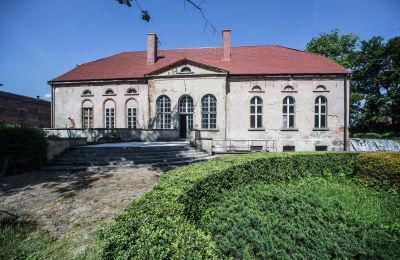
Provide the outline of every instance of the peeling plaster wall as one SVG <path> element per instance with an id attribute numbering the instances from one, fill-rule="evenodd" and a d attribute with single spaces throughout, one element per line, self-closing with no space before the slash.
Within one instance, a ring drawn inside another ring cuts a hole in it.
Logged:
<path id="1" fill-rule="evenodd" d="M 149 80 L 150 127 L 156 128 L 155 119 L 156 113 L 156 101 L 159 96 L 166 95 L 171 99 L 172 121 L 172 128 L 179 132 L 179 120 L 178 107 L 180 96 L 189 95 L 193 98 L 194 110 L 194 117 L 193 128 L 201 130 L 201 138 L 212 138 L 221 139 L 225 138 L 225 92 L 226 80 L 225 76 L 214 76 L 212 77 L 203 77 L 171 78 L 167 78 L 153 79 Z M 201 98 L 207 94 L 211 94 L 215 96 L 217 100 L 217 129 L 213 130 L 201 129 Z"/>
<path id="2" fill-rule="evenodd" d="M 323 79 L 307 78 L 299 78 L 290 80 L 283 78 L 252 80 L 253 79 L 243 78 L 230 78 L 227 96 L 227 139 L 268 139 L 277 140 L 277 150 L 282 152 L 282 147 L 287 145 L 291 146 L 295 146 L 297 151 L 311 151 L 315 150 L 315 145 L 319 145 L 328 146 L 328 150 L 342 150 L 343 148 L 345 118 L 344 115 L 344 78 Z M 328 131 L 316 131 L 314 128 L 314 103 L 316 98 L 321 95 L 328 99 Z M 282 108 L 283 99 L 287 96 L 292 96 L 296 102 L 295 110 L 296 114 L 295 119 L 295 127 L 296 131 L 283 131 Z M 254 130 L 250 128 L 250 99 L 255 96 L 260 96 L 263 100 L 263 129 Z M 317 92 L 316 86 L 322 85 L 326 87 L 326 92 Z M 295 90 L 285 92 L 284 88 L 289 85 Z M 259 86 L 262 91 L 252 91 L 253 86 Z"/>
<path id="3" fill-rule="evenodd" d="M 148 89 L 147 84 L 134 84 L 130 83 L 118 84 L 109 84 L 101 84 L 91 85 L 87 84 L 68 86 L 56 86 L 54 91 L 55 95 L 55 106 L 54 128 L 70 128 L 71 124 L 68 118 L 71 117 L 75 122 L 75 128 L 82 128 L 81 108 L 82 104 L 85 100 L 90 100 L 93 104 L 94 128 L 104 128 L 104 102 L 110 99 L 114 101 L 116 106 L 115 115 L 116 128 L 126 128 L 126 102 L 130 99 L 135 99 L 138 105 L 137 116 L 137 128 L 146 128 L 148 120 Z M 131 95 L 127 95 L 126 92 L 130 88 L 136 88 L 137 94 Z M 93 96 L 82 96 L 83 90 L 90 90 Z M 112 89 L 116 95 L 104 95 L 107 89 Z"/>
<path id="4" fill-rule="evenodd" d="M 314 151 L 316 145 L 328 146 L 328 150 L 343 150 L 345 125 L 344 105 L 345 101 L 344 88 L 344 77 L 335 76 L 295 77 L 242 77 L 228 76 L 224 74 L 212 72 L 189 65 L 194 74 L 208 73 L 205 75 L 177 75 L 173 73 L 174 69 L 148 79 L 148 83 L 129 83 L 80 84 L 55 86 L 55 106 L 54 128 L 65 128 L 71 126 L 68 117 L 75 119 L 76 128 L 82 128 L 81 115 L 81 105 L 84 100 L 90 100 L 94 105 L 94 128 L 104 128 L 104 102 L 108 99 L 114 100 L 116 105 L 116 128 L 126 128 L 126 101 L 132 98 L 138 102 L 137 119 L 137 129 L 155 129 L 156 101 L 160 95 L 166 95 L 171 99 L 173 136 L 179 137 L 179 116 L 178 109 L 179 99 L 185 95 L 189 95 L 193 98 L 194 106 L 194 129 L 199 130 L 196 135 L 197 139 L 237 139 L 246 140 L 267 139 L 276 140 L 277 151 L 282 151 L 283 146 L 295 146 L 296 151 Z M 207 94 L 213 94 L 217 99 L 217 129 L 213 130 L 201 129 L 201 98 Z M 282 103 L 285 96 L 292 96 L 296 101 L 296 131 L 288 131 L 282 130 Z M 314 104 L 316 97 L 324 95 L 328 101 L 328 131 L 314 130 Z M 263 100 L 263 129 L 250 129 L 250 99 L 255 96 L 260 96 Z M 126 95 L 126 90 L 132 87 L 138 91 L 136 95 Z M 82 92 L 88 88 L 94 96 L 82 97 Z M 110 88 L 116 94 L 112 96 L 104 96 L 105 91 Z M 325 86 L 326 90 L 321 92 L 316 89 L 320 85 Z M 284 90 L 287 85 L 293 86 L 293 90 L 288 92 Z M 259 86 L 262 91 L 252 91 L 253 86 Z M 167 136 L 161 136 L 157 139 L 170 138 L 171 133 Z"/>

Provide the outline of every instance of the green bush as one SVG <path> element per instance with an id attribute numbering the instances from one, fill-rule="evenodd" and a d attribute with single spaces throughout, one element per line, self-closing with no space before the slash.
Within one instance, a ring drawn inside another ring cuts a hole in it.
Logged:
<path id="1" fill-rule="evenodd" d="M 43 134 L 40 130 L 16 125 L 4 125 L 0 127 L 0 161 L 9 160 L 8 173 L 17 170 L 38 168 L 46 164 L 47 158 L 47 142 Z"/>
<path id="2" fill-rule="evenodd" d="M 381 186 L 400 188 L 400 153 L 396 152 L 369 152 L 365 153 L 360 153 L 357 157 L 355 169 L 356 173 L 369 183 L 374 184 Z"/>
<path id="3" fill-rule="evenodd" d="M 140 198 L 132 202 L 128 208 L 116 219 L 116 223 L 101 233 L 100 238 L 101 256 L 106 259 L 123 258 L 151 259 L 170 258 L 212 258 L 221 258 L 215 242 L 211 236 L 197 226 L 198 221 L 203 213 L 222 192 L 253 181 L 272 182 L 286 181 L 309 175 L 319 175 L 341 173 L 352 174 L 355 160 L 357 153 L 339 152 L 327 152 L 325 153 L 303 153 L 281 154 L 259 153 L 237 156 L 230 156 L 178 168 L 162 176 L 154 188 Z"/>
<path id="4" fill-rule="evenodd" d="M 254 183 L 240 186 L 232 190 L 226 191 L 218 197 L 205 212 L 199 222 L 201 228 L 211 234 L 223 258 L 242 259 L 258 258 L 269 259 L 289 259 L 293 258 L 304 259 L 350 259 L 354 258 L 373 259 L 400 259 L 400 253 L 400 198 L 399 194 L 371 189 L 361 185 L 350 178 L 339 176 L 312 177 L 292 181 L 267 184 L 263 183 Z"/>

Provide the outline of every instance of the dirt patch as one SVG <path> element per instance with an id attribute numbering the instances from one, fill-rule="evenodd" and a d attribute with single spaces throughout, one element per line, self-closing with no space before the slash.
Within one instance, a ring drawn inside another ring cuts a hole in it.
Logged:
<path id="1" fill-rule="evenodd" d="M 84 250 L 95 238 L 95 232 L 112 222 L 113 217 L 123 210 L 133 199 L 147 191 L 153 186 L 163 171 L 149 167 L 140 167 L 138 168 L 123 168 L 96 170 L 86 170 L 73 173 L 63 172 L 39 171 L 19 175 L 0 178 L 0 210 L 5 210 L 18 215 L 27 215 L 44 227 L 54 238 L 66 240 L 73 252 L 78 253 Z"/>

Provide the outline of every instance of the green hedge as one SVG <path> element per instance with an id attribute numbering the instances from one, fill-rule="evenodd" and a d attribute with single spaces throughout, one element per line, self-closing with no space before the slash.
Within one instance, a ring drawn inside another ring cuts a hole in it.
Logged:
<path id="1" fill-rule="evenodd" d="M 396 152 L 368 152 L 366 153 L 362 153 L 357 156 L 355 170 L 358 175 L 369 183 L 375 185 L 389 187 L 400 188 L 400 153 Z"/>
<path id="2" fill-rule="evenodd" d="M 9 162 L 7 173 L 17 170 L 38 168 L 47 163 L 47 142 L 42 132 L 38 129 L 31 128 L 15 125 L 4 125 L 0 127 L 0 161 L 3 161 L 8 158 Z"/>
<path id="3" fill-rule="evenodd" d="M 219 258 L 215 243 L 210 236 L 196 226 L 196 222 L 209 204 L 219 194 L 236 186 L 254 181 L 270 182 L 290 180 L 308 175 L 322 175 L 326 173 L 339 173 L 352 174 L 357 153 L 341 152 L 325 152 L 323 153 L 303 153 L 279 154 L 259 153 L 237 156 L 230 156 L 178 168 L 162 176 L 154 188 L 140 198 L 132 202 L 128 208 L 116 219 L 116 223 L 101 233 L 100 238 L 101 256 L 106 259 L 123 258 L 151 259 L 170 258 Z"/>

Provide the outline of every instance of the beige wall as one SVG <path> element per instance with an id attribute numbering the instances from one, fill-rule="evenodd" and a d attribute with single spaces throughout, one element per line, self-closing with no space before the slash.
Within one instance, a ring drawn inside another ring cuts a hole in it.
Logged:
<path id="1" fill-rule="evenodd" d="M 126 102 L 130 99 L 135 99 L 138 105 L 137 118 L 137 123 L 139 128 L 146 128 L 146 122 L 148 122 L 148 89 L 147 84 L 134 84 L 127 83 L 125 84 L 102 84 L 92 85 L 56 86 L 55 89 L 55 107 L 54 128 L 61 128 L 70 127 L 71 123 L 68 119 L 69 116 L 75 120 L 76 128 L 82 128 L 81 109 L 82 103 L 86 100 L 90 100 L 94 106 L 94 128 L 104 128 L 104 119 L 103 115 L 104 111 L 104 102 L 110 99 L 114 101 L 116 105 L 116 128 L 125 128 L 126 126 L 125 112 L 126 106 Z M 138 91 L 137 95 L 127 95 L 126 91 L 132 87 Z M 92 92 L 93 96 L 82 96 L 83 91 L 88 89 Z M 116 95 L 103 95 L 107 89 L 112 89 Z"/>
<path id="2" fill-rule="evenodd" d="M 54 128 L 64 128 L 70 125 L 68 117 L 74 118 L 77 128 L 82 128 L 81 115 L 81 105 L 84 100 L 91 100 L 94 105 L 94 128 L 104 128 L 103 105 L 108 98 L 114 100 L 116 104 L 116 128 L 126 128 L 125 112 L 127 99 L 134 98 L 138 104 L 137 117 L 139 129 L 155 129 L 155 119 L 156 99 L 162 95 L 166 95 L 171 99 L 172 113 L 172 127 L 178 134 L 179 130 L 178 101 L 184 95 L 190 95 L 194 102 L 194 129 L 200 130 L 198 135 L 202 138 L 209 139 L 241 139 L 245 140 L 258 139 L 271 139 L 277 141 L 277 150 L 281 152 L 284 145 L 294 145 L 298 151 L 314 150 L 316 145 L 327 145 L 329 150 L 343 150 L 345 120 L 344 105 L 345 101 L 344 88 L 344 77 L 313 76 L 305 77 L 237 77 L 189 65 L 193 73 L 189 75 L 179 74 L 182 64 L 176 68 L 165 71 L 148 79 L 147 83 L 128 83 L 118 84 L 114 83 L 90 85 L 78 84 L 73 85 L 55 86 L 55 114 Z M 217 99 L 217 129 L 213 130 L 201 129 L 201 98 L 207 94 L 213 94 Z M 325 96 L 328 101 L 328 131 L 319 131 L 314 129 L 314 101 L 319 94 Z M 296 101 L 296 131 L 286 131 L 282 129 L 282 102 L 285 96 L 293 96 Z M 263 100 L 263 129 L 250 129 L 250 99 L 255 96 L 260 96 Z M 137 95 L 126 95 L 126 90 L 132 86 L 138 91 Z M 83 97 L 82 92 L 88 88 L 94 96 L 88 97 Z M 114 92 L 115 96 L 104 96 L 105 92 L 110 87 Z M 316 87 L 320 85 L 326 86 L 326 92 L 317 92 Z M 285 92 L 284 88 L 288 85 L 294 86 L 294 92 Z M 262 87 L 260 92 L 251 91 L 254 86 Z"/>
<path id="3" fill-rule="evenodd" d="M 231 78 L 229 84 L 229 91 L 227 95 L 227 112 L 228 116 L 227 123 L 227 139 L 270 139 L 277 140 L 278 152 L 285 145 L 295 145 L 297 150 L 314 150 L 316 145 L 327 145 L 329 150 L 338 150 L 343 149 L 344 123 L 345 122 L 344 111 L 344 79 L 333 78 L 329 79 L 301 78 L 289 80 L 283 78 L 272 79 L 252 80 L 248 78 Z M 328 131 L 318 131 L 314 129 L 314 101 L 319 96 L 326 96 L 328 103 Z M 296 101 L 295 131 L 284 131 L 282 125 L 282 103 L 285 96 L 292 96 Z M 256 131 L 250 129 L 250 99 L 255 96 L 260 96 L 263 100 L 263 124 L 264 128 Z M 285 92 L 284 88 L 289 85 L 294 86 L 295 92 Z M 316 87 L 320 85 L 326 86 L 326 92 L 317 92 Z M 260 86 L 262 91 L 258 92 L 251 91 L 254 86 Z"/>

